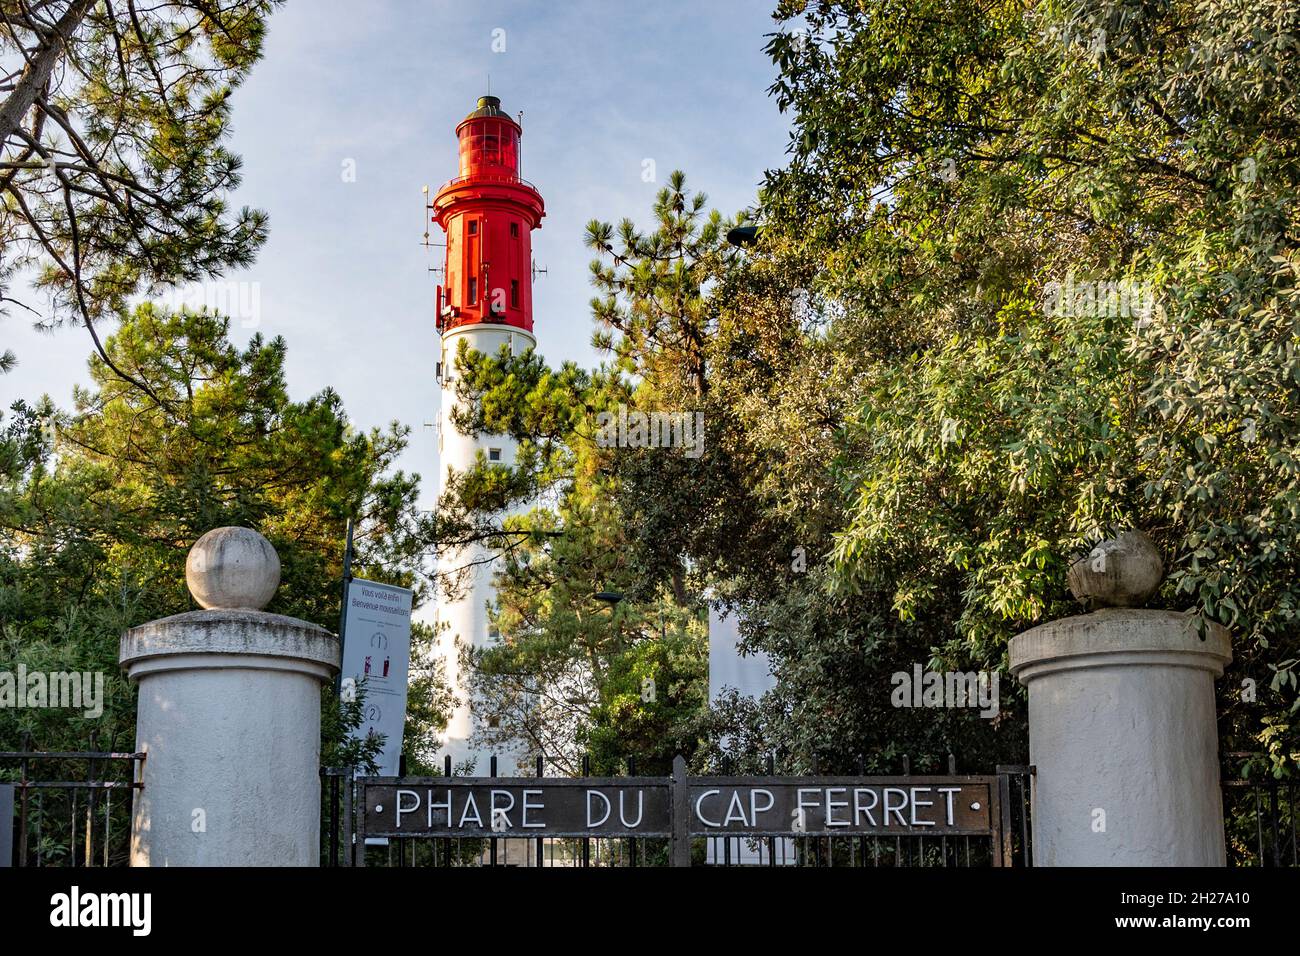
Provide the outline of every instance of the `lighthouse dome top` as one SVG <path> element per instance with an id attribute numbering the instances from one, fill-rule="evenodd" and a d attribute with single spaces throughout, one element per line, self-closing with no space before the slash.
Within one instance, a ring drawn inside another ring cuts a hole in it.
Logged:
<path id="1" fill-rule="evenodd" d="M 501 102 L 499 97 L 488 95 L 478 97 L 476 108 L 464 118 L 471 119 L 486 117 L 502 117 L 510 119 L 509 114 L 501 109 Z"/>
<path id="2" fill-rule="evenodd" d="M 513 131 L 516 137 L 522 133 L 522 128 L 517 120 L 504 110 L 498 97 L 489 95 L 485 95 L 478 98 L 476 106 L 456 127 L 457 134 L 463 136 L 469 130 L 481 131 L 485 128 L 495 127 L 499 125 L 496 121 L 504 122 Z"/>

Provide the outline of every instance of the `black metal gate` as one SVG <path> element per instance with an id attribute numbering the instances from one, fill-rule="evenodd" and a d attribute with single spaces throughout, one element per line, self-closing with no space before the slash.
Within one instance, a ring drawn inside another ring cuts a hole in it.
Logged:
<path id="1" fill-rule="evenodd" d="M 540 760 L 534 777 L 356 777 L 351 787 L 346 770 L 326 770 L 327 832 L 322 861 L 328 866 L 740 866 L 1026 866 L 1029 862 L 1029 783 L 1032 767 L 999 767 L 995 774 L 927 776 L 687 776 L 685 761 L 678 757 L 671 776 L 544 777 Z"/>

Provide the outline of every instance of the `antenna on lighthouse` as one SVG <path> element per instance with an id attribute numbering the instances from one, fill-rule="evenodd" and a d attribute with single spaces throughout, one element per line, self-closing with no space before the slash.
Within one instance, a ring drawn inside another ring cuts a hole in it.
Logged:
<path id="1" fill-rule="evenodd" d="M 424 212 L 423 213 L 423 224 L 424 228 L 423 237 L 423 245 L 429 246 L 429 226 L 430 218 L 428 214 L 431 207 L 429 200 L 429 187 L 426 183 L 422 188 Z"/>
<path id="2" fill-rule="evenodd" d="M 445 248 L 445 243 L 430 242 L 430 236 L 429 225 L 431 218 L 429 214 L 435 207 L 429 198 L 430 190 L 428 185 L 422 186 L 424 213 L 424 230 L 421 245 L 427 248 L 441 247 Z M 445 266 L 435 266 L 427 268 L 429 272 L 445 272 Z"/>

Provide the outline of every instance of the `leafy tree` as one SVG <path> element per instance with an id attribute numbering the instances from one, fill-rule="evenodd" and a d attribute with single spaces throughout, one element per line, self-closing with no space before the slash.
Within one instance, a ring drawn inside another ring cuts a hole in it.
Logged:
<path id="1" fill-rule="evenodd" d="M 673 368 L 672 379 L 683 375 L 698 397 L 705 396 L 709 383 L 705 345 L 714 323 L 704 286 L 735 254 L 722 238 L 731 225 L 716 210 L 705 216 L 706 194 L 689 192 L 682 171 L 673 171 L 666 187 L 658 192 L 653 208 L 656 229 L 649 233 L 640 232 L 630 218 L 621 220 L 616 230 L 611 224 L 592 220 L 587 227 L 586 244 L 599 255 L 590 266 L 592 284 L 601 294 L 590 301 L 597 327 L 592 344 L 615 355 L 619 369 L 642 376 L 660 364 Z"/>
<path id="2" fill-rule="evenodd" d="M 632 757 L 641 770 L 667 770 L 675 753 L 692 749 L 707 676 L 706 634 L 698 613 L 675 602 L 671 591 L 608 603 L 594 596 L 600 592 L 628 595 L 640 584 L 606 480 L 579 474 L 553 507 L 536 509 L 508 523 L 511 527 L 535 532 L 505 558 L 498 580 L 498 600 L 493 619 L 502 641 L 473 659 L 473 683 L 490 723 L 482 738 L 489 745 L 524 739 L 528 756 L 543 754 L 567 773 L 580 773 L 584 754 L 597 772 L 619 772 Z"/>
<path id="3" fill-rule="evenodd" d="M 832 550 L 837 591 L 885 590 L 901 619 L 931 621 L 949 648 L 995 665 L 1018 629 L 1074 610 L 1063 585 L 1069 556 L 1116 530 L 1136 524 L 1157 538 L 1170 572 L 1160 599 L 1231 626 L 1236 659 L 1221 696 L 1229 734 L 1254 739 L 1281 773 L 1296 760 L 1295 709 L 1295 484 L 1290 452 L 1295 440 L 1296 218 L 1295 12 L 1290 5 L 1082 0 L 1015 6 L 971 0 L 957 3 L 783 3 L 778 13 L 789 26 L 768 47 L 782 72 L 772 91 L 796 117 L 792 162 L 769 178 L 763 197 L 770 249 L 825 262 L 814 286 L 844 308 L 835 331 L 861 349 L 841 453 L 853 502 Z M 1245 676 L 1274 688 L 1254 704 L 1235 692 Z"/>
<path id="4" fill-rule="evenodd" d="M 762 257 L 743 262 L 724 241 L 722 217 L 698 215 L 704 204 L 676 173 L 654 204 L 656 231 L 645 235 L 625 221 L 615 248 L 610 227 L 592 223 L 588 240 L 607 261 L 592 263 L 598 343 L 612 348 L 620 369 L 637 374 L 635 388 L 601 371 L 589 377 L 570 366 L 553 373 L 534 355 L 488 357 L 466 352 L 458 358 L 466 430 L 506 433 L 521 443 L 514 470 L 484 462 L 452 483 L 443 514 L 492 513 L 541 498 L 547 505 L 503 523 L 496 617 L 502 644 L 473 661 L 476 691 L 495 724 L 482 736 L 487 743 L 524 742 L 574 770 L 583 751 L 611 770 L 629 754 L 666 763 L 674 752 L 693 753 L 705 737 L 701 760 L 716 758 L 720 741 L 750 765 L 776 750 L 786 768 L 850 768 L 865 755 L 873 768 L 896 769 L 903 755 L 943 757 L 961 739 L 963 759 L 993 761 L 989 723 L 962 713 L 935 719 L 889 707 L 890 674 L 899 669 L 898 647 L 905 647 L 908 661 L 929 661 L 934 632 L 896 620 L 879 594 L 829 596 L 826 571 L 815 566 L 842 522 L 830 438 L 848 399 L 849 367 L 822 336 L 820 310 L 793 300 L 807 272 Z M 718 599 L 743 609 L 747 640 L 774 653 L 782 684 L 757 707 L 730 699 L 710 717 L 705 697 L 704 610 Z M 700 457 L 665 448 L 602 448 L 594 441 L 596 414 L 620 404 L 634 410 L 701 410 L 707 426 Z M 673 691 L 652 707 L 637 698 L 645 677 Z M 626 595 L 611 613 L 591 599 L 601 589 Z M 812 573 L 795 572 L 790 558 L 797 547 L 812 555 Z M 681 250 L 667 266 L 665 249 Z"/>
<path id="5" fill-rule="evenodd" d="M 0 739 L 13 742 L 26 729 L 46 748 L 83 749 L 88 728 L 127 741 L 133 736 L 134 696 L 117 674 L 117 640 L 124 628 L 193 607 L 184 584 L 184 562 L 192 542 L 212 527 L 243 524 L 265 533 L 280 554 L 283 581 L 268 609 L 337 628 L 344 525 L 349 515 L 357 518 L 355 573 L 401 584 L 415 584 L 426 532 L 414 506 L 418 477 L 391 470 L 408 434 L 401 426 L 359 434 L 351 425 L 338 395 L 328 388 L 302 402 L 289 399 L 284 378 L 285 342 L 254 337 L 243 350 L 227 340 L 229 319 L 204 313 L 168 312 L 147 303 L 123 318 L 118 332 L 104 343 L 113 361 L 150 386 L 160 404 L 117 376 L 96 356 L 90 360 L 93 388 L 76 392 L 74 410 L 62 413 L 49 401 L 15 405 L 0 444 L 0 615 L 6 660 L 44 670 L 85 670 L 105 673 L 109 689 L 104 718 L 87 725 L 59 711 L 7 710 L 0 714 Z M 414 688 L 429 698 L 413 711 L 421 721 L 407 739 L 415 752 L 429 743 L 429 726 L 442 722 L 441 684 L 431 672 Z M 324 694 L 327 730 L 346 726 L 330 688 Z M 325 760 L 346 761 L 342 739 L 326 739 Z"/>
<path id="6" fill-rule="evenodd" d="M 654 204 L 655 230 L 592 223 L 595 340 L 631 379 L 626 398 L 560 389 L 567 433 L 503 410 L 518 397 L 520 367 L 484 361 L 471 390 L 489 409 L 470 424 L 577 447 L 580 419 L 621 400 L 641 409 L 692 407 L 706 414 L 708 446 L 700 460 L 656 453 L 597 455 L 599 482 L 576 466 L 582 456 L 521 458 L 521 468 L 464 480 L 505 502 L 520 490 L 601 488 L 615 506 L 615 519 L 569 567 L 549 563 L 546 583 L 562 591 L 614 552 L 631 571 L 626 590 L 634 604 L 669 594 L 681 609 L 720 599 L 741 611 L 746 644 L 771 654 L 780 685 L 760 703 L 727 699 L 699 729 L 749 762 L 776 748 L 790 764 L 850 767 L 858 755 L 881 768 L 908 753 L 914 767 L 954 749 L 965 767 L 1024 758 L 1023 694 L 1004 671 L 1007 639 L 1038 622 L 1078 611 L 1064 587 L 1067 563 L 1101 538 L 1135 525 L 1156 537 L 1170 574 L 1157 601 L 1233 627 L 1236 659 L 1221 702 L 1228 737 L 1251 738 L 1278 774 L 1296 761 L 1295 497 L 1296 115 L 1295 11 L 1282 3 L 1050 1 L 1029 6 L 974 0 L 780 3 L 769 51 L 780 72 L 771 92 L 794 121 L 790 163 L 770 174 L 757 203 L 762 241 L 742 257 L 721 242 L 726 226 L 676 174 Z M 890 704 L 891 675 L 914 665 L 1001 673 L 1000 717 L 909 711 Z M 574 610 L 526 603 L 518 618 L 567 650 L 587 640 Z M 582 514 L 574 509 L 514 539 L 533 548 Z M 502 579 L 502 620 L 520 593 L 517 567 Z M 1245 676 L 1272 688 L 1253 704 L 1233 692 Z M 526 672 L 527 647 L 509 659 Z"/>
<path id="7" fill-rule="evenodd" d="M 273 0 L 237 0 L 221 3 L 181 0 L 143 5 L 133 0 L 56 0 L 52 2 L 0 2 L 0 53 L 7 65 L 0 104 L 0 302 L 5 301 L 4 286 L 25 269 L 40 267 L 35 287 L 50 293 L 56 311 L 45 322 L 73 319 L 87 327 L 102 363 L 120 375 L 129 376 L 103 347 L 96 323 L 119 313 L 133 294 L 169 283 L 192 281 L 249 263 L 266 235 L 266 214 L 251 209 L 229 211 L 226 197 L 239 183 L 240 159 L 226 150 L 231 94 L 260 56 Z"/>
<path id="8" fill-rule="evenodd" d="M 463 651 L 482 724 L 478 739 L 483 745 L 521 751 L 526 765 L 539 753 L 566 772 L 579 773 L 585 755 L 599 771 L 623 771 L 630 756 L 640 769 L 668 767 L 675 752 L 692 748 L 706 674 L 705 634 L 697 613 L 667 593 L 633 596 L 641 581 L 628 553 L 616 504 L 616 459 L 629 451 L 597 444 L 597 414 L 632 398 L 628 384 L 612 369 L 584 372 L 569 363 L 553 371 L 533 352 L 489 356 L 463 349 L 458 355 L 458 386 L 465 401 L 456 425 L 465 430 L 509 435 L 519 443 L 514 468 L 481 460 L 467 473 L 452 476 L 440 505 L 438 543 L 475 541 L 493 548 L 498 600 L 493 616 L 501 641 L 482 652 Z M 628 599 L 610 606 L 594 597 L 600 591 L 627 593 Z"/>

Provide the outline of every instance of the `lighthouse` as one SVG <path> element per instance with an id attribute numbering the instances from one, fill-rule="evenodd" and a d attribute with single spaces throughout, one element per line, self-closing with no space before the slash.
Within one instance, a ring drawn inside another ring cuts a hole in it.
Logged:
<path id="1" fill-rule="evenodd" d="M 431 205 L 431 218 L 447 236 L 444 281 L 436 291 L 436 327 L 440 344 L 435 371 L 440 388 L 439 445 L 440 475 L 467 471 L 481 455 L 487 462 L 513 466 L 517 446 L 506 436 L 461 434 L 451 419 L 457 406 L 456 355 L 462 341 L 478 352 L 495 356 L 503 346 L 518 355 L 537 344 L 533 333 L 531 235 L 544 217 L 544 203 L 538 191 L 520 176 L 521 125 L 502 110 L 498 97 L 484 96 L 457 126 L 459 173 L 439 189 Z M 439 552 L 438 574 L 454 576 L 463 570 L 464 580 L 454 599 L 440 598 L 438 651 L 458 701 L 447 726 L 445 748 L 458 769 L 473 760 L 475 773 L 487 771 L 487 754 L 477 754 L 471 744 L 477 715 L 459 659 L 459 646 L 481 648 L 493 645 L 488 610 L 494 599 L 492 554 L 478 545 L 453 552 Z M 501 772 L 513 773 L 513 766 L 502 766 Z"/>

